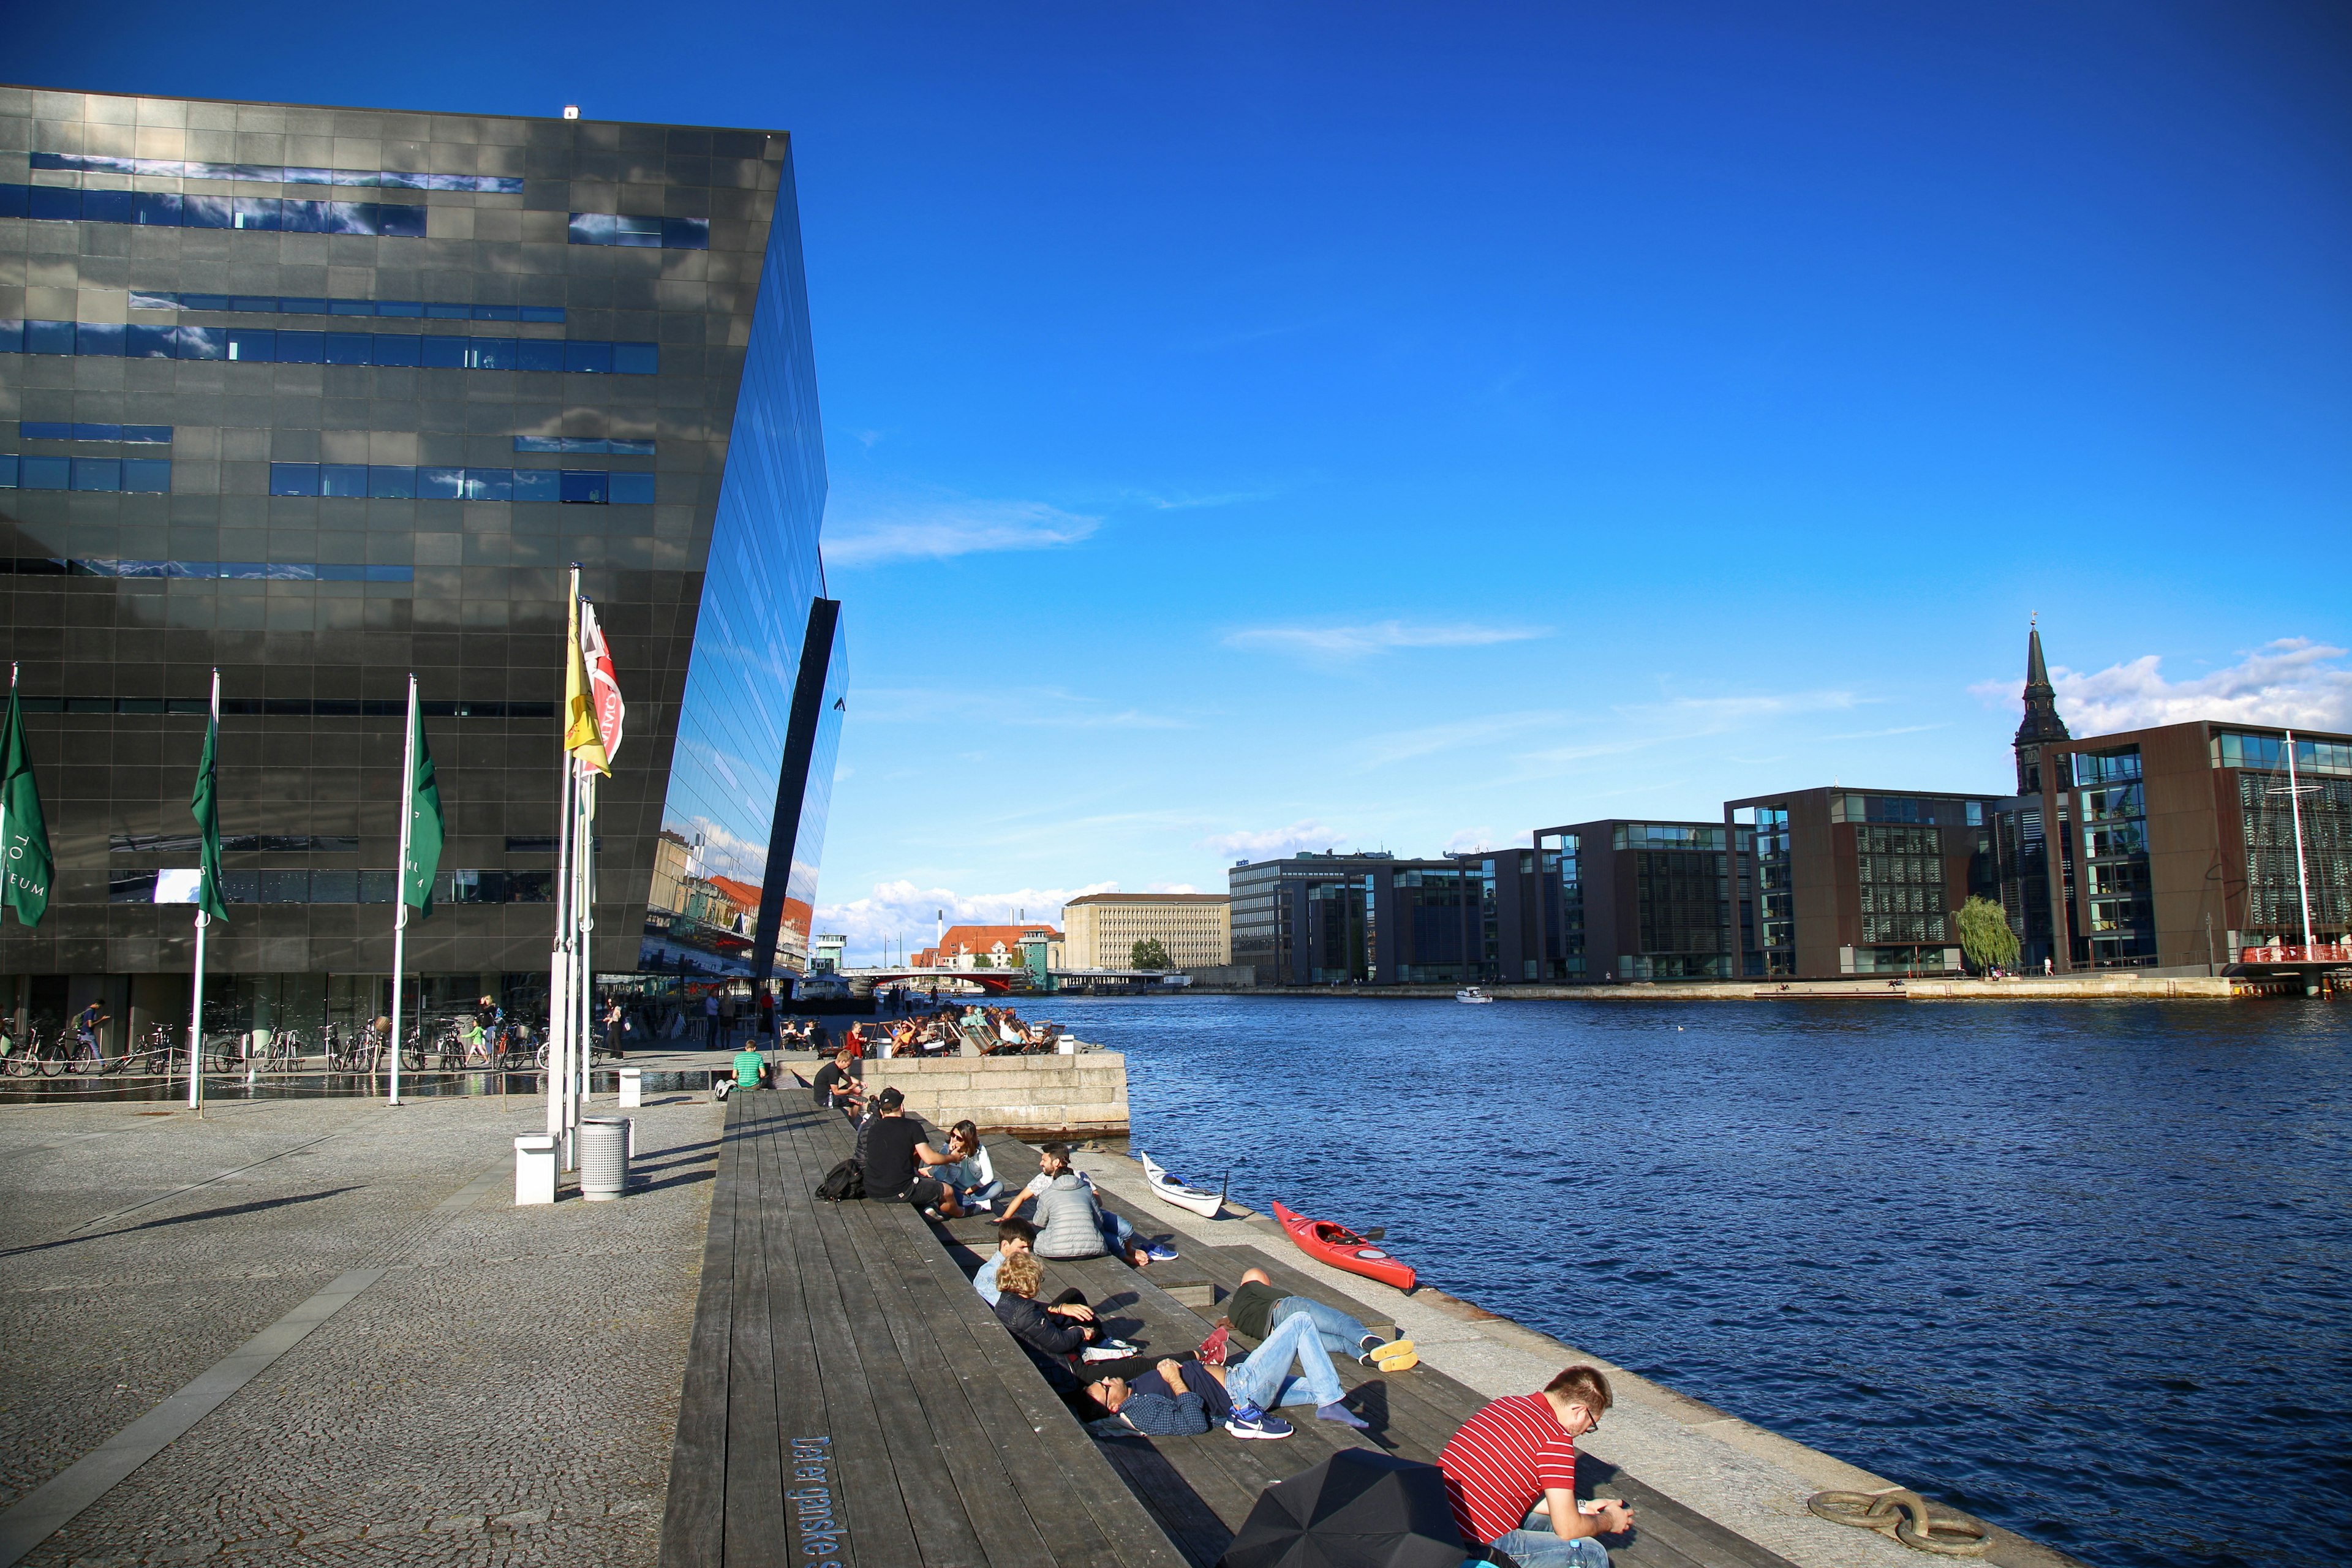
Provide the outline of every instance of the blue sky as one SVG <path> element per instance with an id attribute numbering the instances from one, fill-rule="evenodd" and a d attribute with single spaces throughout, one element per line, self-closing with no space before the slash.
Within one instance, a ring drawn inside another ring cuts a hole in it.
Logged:
<path id="1" fill-rule="evenodd" d="M 1080 888 L 1221 887 L 1232 858 L 1304 844 L 1433 853 L 1594 816 L 1717 816 L 1723 798 L 1821 783 L 1986 789 L 2002 784 L 2027 615 L 2038 609 L 2076 731 L 2208 712 L 2352 728 L 2345 549 L 2352 538 L 2352 28 L 2328 5 L 1024 5 L 424 6 L 350 16 L 264 4 L 211 22 L 134 2 L 112 9 L 102 56 L 69 7 L 16 17 L 10 77 L 59 86 L 443 109 L 781 126 L 793 131 L 831 475 L 826 551 L 848 620 L 854 682 L 823 872 L 823 921 L 859 939 L 926 934 L 929 913 L 1041 914 Z"/>

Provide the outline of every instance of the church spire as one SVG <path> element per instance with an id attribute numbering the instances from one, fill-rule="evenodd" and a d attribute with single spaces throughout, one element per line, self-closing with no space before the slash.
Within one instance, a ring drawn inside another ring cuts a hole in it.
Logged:
<path id="1" fill-rule="evenodd" d="M 2055 710 L 2054 690 L 2049 678 L 2039 635 L 2037 616 L 2030 626 L 2023 718 L 2014 738 L 2019 793 L 2025 795 L 2041 793 L 2040 755 L 2043 743 L 2070 739 L 2069 731 Z"/>

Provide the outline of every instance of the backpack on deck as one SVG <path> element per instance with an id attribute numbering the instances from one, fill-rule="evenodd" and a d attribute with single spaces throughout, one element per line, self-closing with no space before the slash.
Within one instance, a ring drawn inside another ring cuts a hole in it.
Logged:
<path id="1" fill-rule="evenodd" d="M 843 1160 L 831 1169 L 814 1190 L 814 1197 L 835 1203 L 851 1199 L 861 1199 L 866 1195 L 862 1164 L 854 1157 Z"/>

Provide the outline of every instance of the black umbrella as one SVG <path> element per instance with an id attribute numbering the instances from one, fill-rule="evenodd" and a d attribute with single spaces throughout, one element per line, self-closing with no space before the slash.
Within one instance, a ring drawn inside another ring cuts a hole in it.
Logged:
<path id="1" fill-rule="evenodd" d="M 1362 1448 L 1349 1448 L 1305 1471 L 1265 1489 L 1217 1568 L 1460 1568 L 1469 1552 L 1461 1542 L 1441 1472 L 1437 1467 Z"/>

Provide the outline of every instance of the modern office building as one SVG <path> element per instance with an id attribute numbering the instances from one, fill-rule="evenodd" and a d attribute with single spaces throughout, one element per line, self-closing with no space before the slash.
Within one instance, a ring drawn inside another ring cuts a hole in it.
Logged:
<path id="1" fill-rule="evenodd" d="M 1743 954 L 1742 969 L 1771 979 L 1953 973 L 1962 968 L 1956 914 L 1968 897 L 1998 895 L 1990 825 L 1996 798 L 1926 792 L 1853 789 L 1832 785 L 1727 802 L 1724 826 L 1735 845 L 1748 834 L 1737 874 L 1750 890 L 1740 899 L 1739 930 L 1753 933 L 1752 961 Z"/>
<path id="2" fill-rule="evenodd" d="M 19 1012 L 58 1016 L 92 998 L 133 1028 L 185 1016 L 192 910 L 154 900 L 196 861 L 189 800 L 213 668 L 224 693 L 218 792 L 232 910 L 208 934 L 212 993 L 236 1022 L 282 1026 L 380 1011 L 390 971 L 404 682 L 417 674 L 448 828 L 436 906 L 407 946 L 428 998 L 543 991 L 551 934 L 567 567 L 580 563 L 628 701 L 626 733 L 599 795 L 593 966 L 604 973 L 750 974 L 804 949 L 845 679 L 843 631 L 817 553 L 825 479 L 788 137 L 773 132 L 123 97 L 9 88 L 0 97 L 0 647 L 20 664 L 31 750 L 58 862 L 52 903 L 39 928 L 0 927 L 0 965 Z"/>
<path id="3" fill-rule="evenodd" d="M 1536 830 L 1535 844 L 1557 867 L 1560 979 L 1601 981 L 1730 979 L 1742 973 L 1733 924 L 1733 829 L 1720 823 L 1606 820 Z"/>
<path id="4" fill-rule="evenodd" d="M 2196 721 L 2043 744 L 2038 802 L 2044 820 L 2055 823 L 2067 853 L 2045 872 L 2046 897 L 2064 914 L 2068 937 L 2054 967 L 2063 969 L 2342 964 L 2352 929 L 2352 735 L 2293 732 L 2280 729 Z"/>
<path id="5" fill-rule="evenodd" d="M 1234 964 L 1254 966 L 1259 985 L 1457 984 L 1568 978 L 1561 933 L 1556 854 L 1511 848 L 1420 860 L 1402 859 L 1384 852 L 1301 854 L 1274 861 L 1242 863 L 1230 869 Z"/>
<path id="6" fill-rule="evenodd" d="M 1083 895 L 1064 905 L 1065 956 L 1072 968 L 1122 969 L 1130 966 L 1136 942 L 1157 940 L 1177 969 L 1223 966 L 1233 963 L 1229 896 L 1211 894 L 1108 894 Z"/>

